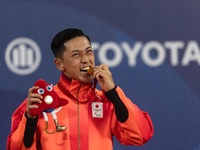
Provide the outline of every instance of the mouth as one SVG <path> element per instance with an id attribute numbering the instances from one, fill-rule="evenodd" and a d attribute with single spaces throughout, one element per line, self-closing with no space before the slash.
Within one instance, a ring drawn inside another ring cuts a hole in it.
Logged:
<path id="1" fill-rule="evenodd" d="M 89 66 L 88 67 L 84 67 L 79 70 L 82 72 L 87 72 L 88 69 L 92 67 Z"/>

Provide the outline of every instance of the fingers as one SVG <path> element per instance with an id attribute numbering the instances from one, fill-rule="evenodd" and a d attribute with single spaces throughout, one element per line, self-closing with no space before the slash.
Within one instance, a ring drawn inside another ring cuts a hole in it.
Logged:
<path id="1" fill-rule="evenodd" d="M 100 64 L 99 66 L 94 69 L 95 70 L 101 70 L 99 69 L 106 71 L 110 70 L 109 69 L 108 65 L 106 64 Z"/>
<path id="2" fill-rule="evenodd" d="M 38 89 L 40 87 L 36 86 L 33 86 L 33 87 L 29 89 L 28 93 L 27 106 L 27 115 L 29 118 L 33 118 L 36 116 L 31 116 L 30 114 L 30 110 L 34 108 L 38 108 L 38 106 L 34 104 L 37 103 L 42 103 L 41 99 L 43 98 L 42 95 L 41 95 L 37 93 L 33 93 L 33 91 Z"/>
<path id="3" fill-rule="evenodd" d="M 99 83 L 100 87 L 105 91 L 109 91 L 110 89 L 114 88 L 115 85 L 113 80 L 112 75 L 108 67 L 108 65 L 104 64 L 99 65 L 98 67 L 94 69 L 93 78 L 96 78 Z"/>
<path id="4" fill-rule="evenodd" d="M 29 105 L 28 108 L 29 110 L 34 108 L 38 108 L 38 105 Z"/>
<path id="5" fill-rule="evenodd" d="M 30 104 L 37 103 L 42 103 L 41 98 L 42 100 L 41 95 L 36 94 L 38 95 L 34 94 L 31 95 L 33 95 L 37 95 L 33 97 L 31 97 L 29 98 L 29 102 Z"/>
<path id="6" fill-rule="evenodd" d="M 38 86 L 33 86 L 33 87 L 29 89 L 28 97 L 31 98 L 37 98 L 42 99 L 43 98 L 42 95 L 41 95 L 37 93 L 32 93 L 33 91 L 38 89 L 40 87 Z"/>
<path id="7" fill-rule="evenodd" d="M 33 91 L 38 89 L 40 87 L 37 86 L 33 86 L 35 87 L 30 88 L 28 94 L 28 98 L 27 105 L 29 105 L 33 103 L 34 102 L 39 102 L 40 104 L 40 99 L 42 99 L 42 96 L 41 95 L 36 93 L 32 93 Z"/>
<path id="8" fill-rule="evenodd" d="M 111 73 L 110 72 L 107 64 L 102 64 L 100 65 L 96 68 L 94 70 L 93 78 L 96 78 L 98 80 L 102 79 L 105 75 L 111 75 Z"/>
<path id="9" fill-rule="evenodd" d="M 39 86 L 33 86 L 33 87 L 29 89 L 28 94 L 28 95 L 32 94 L 33 91 L 39 88 Z"/>

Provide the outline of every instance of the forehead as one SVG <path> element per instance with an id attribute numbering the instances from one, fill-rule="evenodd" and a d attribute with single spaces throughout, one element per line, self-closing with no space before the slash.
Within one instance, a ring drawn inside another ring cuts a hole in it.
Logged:
<path id="1" fill-rule="evenodd" d="M 67 51 L 80 50 L 84 50 L 89 47 L 91 46 L 87 38 L 85 37 L 77 37 L 75 38 L 70 40 L 64 43 L 65 48 Z"/>

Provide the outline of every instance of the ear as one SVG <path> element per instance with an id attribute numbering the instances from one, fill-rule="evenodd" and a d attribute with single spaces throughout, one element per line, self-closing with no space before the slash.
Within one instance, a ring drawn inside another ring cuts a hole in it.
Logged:
<path id="1" fill-rule="evenodd" d="M 56 66 L 60 71 L 64 71 L 64 67 L 63 62 L 60 58 L 56 58 L 55 57 L 54 62 Z"/>

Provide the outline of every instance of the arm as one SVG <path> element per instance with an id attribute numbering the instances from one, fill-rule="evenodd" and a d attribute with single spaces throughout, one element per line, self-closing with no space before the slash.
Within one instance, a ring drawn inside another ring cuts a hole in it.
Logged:
<path id="1" fill-rule="evenodd" d="M 8 136 L 7 141 L 7 150 L 13 150 L 20 149 L 23 137 L 23 134 L 20 133 L 24 133 L 25 126 L 26 122 L 26 118 L 23 117 L 24 113 L 26 109 L 26 105 L 27 101 L 26 99 L 18 108 L 14 113 L 12 116 L 11 130 L 11 134 Z"/>
<path id="2" fill-rule="evenodd" d="M 19 107 L 15 112 L 12 117 L 12 126 L 11 133 L 8 138 L 7 143 L 7 150 L 20 150 L 24 149 L 25 150 L 29 148 L 29 150 L 36 150 L 36 138 L 35 131 L 37 123 L 37 116 L 31 116 L 29 112 L 30 112 L 30 109 L 35 108 L 37 108 L 37 106 L 32 104 L 35 102 L 39 102 L 40 104 L 40 95 L 32 93 L 32 91 L 38 88 L 39 87 L 32 87 L 29 91 L 28 97 Z M 26 116 L 25 114 L 26 111 Z"/>
<path id="3" fill-rule="evenodd" d="M 142 111 L 127 98 L 119 87 L 115 87 L 115 88 L 105 93 L 105 94 L 108 99 L 108 100 L 112 102 L 115 108 L 115 113 L 113 113 L 111 124 L 112 131 L 113 133 L 121 144 L 128 145 L 142 145 L 146 143 L 152 137 L 153 133 L 153 126 L 150 118 L 148 114 L 148 113 Z"/>
<path id="4" fill-rule="evenodd" d="M 115 108 L 115 113 L 113 113 L 113 116 L 111 122 L 111 127 L 116 137 L 122 144 L 141 145 L 145 144 L 152 136 L 153 134 L 153 128 L 151 120 L 147 112 L 143 112 L 128 99 L 120 88 L 115 86 L 112 76 L 111 72 L 109 70 L 108 65 L 104 64 L 100 64 L 97 68 L 94 69 L 93 78 L 96 78 L 99 82 L 101 89 L 105 91 L 106 96 L 108 100 L 112 102 Z"/>
<path id="5" fill-rule="evenodd" d="M 110 90 L 111 91 L 105 92 L 105 94 L 106 98 L 113 103 L 115 109 L 115 113 L 118 120 L 118 121 L 123 123 L 124 122 L 128 119 L 129 114 L 127 109 L 123 102 L 121 100 L 117 92 L 116 91 L 117 86 L 114 86 L 116 87 Z"/>
<path id="6" fill-rule="evenodd" d="M 27 118 L 25 129 L 23 140 L 23 142 L 26 148 L 30 148 L 34 142 L 34 136 L 38 120 L 38 115 L 37 117 L 32 119 L 33 118 L 29 118 L 25 117 Z"/>
<path id="7" fill-rule="evenodd" d="M 37 117 L 34 119 L 30 119 L 25 116 L 26 106 L 27 100 L 25 100 L 18 108 L 14 113 L 12 116 L 12 122 L 11 133 L 8 137 L 7 142 L 7 150 L 25 150 L 31 147 L 29 150 L 35 150 L 37 149 L 33 147 L 37 147 L 36 146 L 35 129 L 33 129 L 36 128 L 37 121 Z M 33 143 L 32 146 L 27 147 L 27 144 L 29 144 L 31 139 L 30 136 L 32 134 L 32 139 L 34 139 L 34 142 L 31 143 Z M 33 128 L 32 128 L 29 132 L 30 126 L 32 126 Z M 25 145 L 24 143 L 24 139 L 26 143 Z M 32 133 L 30 133 L 31 131 Z"/>

